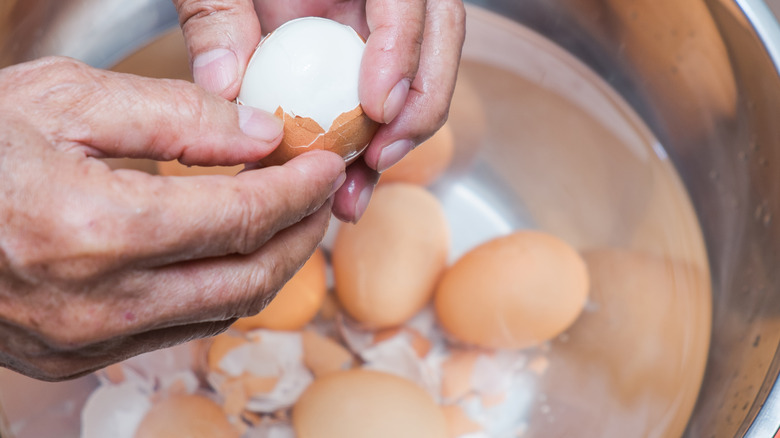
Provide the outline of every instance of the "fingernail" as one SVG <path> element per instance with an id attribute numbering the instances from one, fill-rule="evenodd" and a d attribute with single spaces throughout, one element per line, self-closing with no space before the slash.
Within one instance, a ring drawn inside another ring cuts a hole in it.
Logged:
<path id="1" fill-rule="evenodd" d="M 211 50 L 196 56 L 193 61 L 193 76 L 195 83 L 204 88 L 205 90 L 214 94 L 220 94 L 237 80 L 238 74 L 238 64 L 236 54 L 228 49 L 221 48 Z"/>
<path id="2" fill-rule="evenodd" d="M 329 197 L 333 195 L 344 183 L 346 180 L 346 174 L 345 172 L 341 172 L 340 174 L 334 182 L 330 192 Z"/>
<path id="3" fill-rule="evenodd" d="M 390 92 L 384 104 L 383 111 L 383 118 L 385 124 L 389 123 L 397 117 L 404 105 L 410 88 L 411 82 L 408 78 L 403 78 L 396 84 Z"/>
<path id="4" fill-rule="evenodd" d="M 281 120 L 273 115 L 264 111 L 260 110 L 244 105 L 237 105 L 239 118 L 239 128 L 248 136 L 265 141 L 274 141 L 282 132 L 283 128 L 283 124 Z"/>
<path id="5" fill-rule="evenodd" d="M 399 140 L 383 148 L 380 153 L 377 163 L 377 171 L 381 173 L 400 161 L 400 160 L 412 150 L 414 146 L 414 142 L 404 139 L 403 140 Z"/>
<path id="6" fill-rule="evenodd" d="M 370 185 L 363 188 L 360 193 L 357 200 L 355 207 L 354 218 L 353 222 L 356 223 L 362 217 L 366 210 L 368 206 L 374 187 Z"/>

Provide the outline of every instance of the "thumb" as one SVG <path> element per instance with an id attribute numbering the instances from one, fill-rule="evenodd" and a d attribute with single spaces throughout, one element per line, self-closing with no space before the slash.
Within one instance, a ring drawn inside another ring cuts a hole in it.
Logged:
<path id="1" fill-rule="evenodd" d="M 194 81 L 207 91 L 229 100 L 234 100 L 238 93 L 242 77 L 251 56 L 261 37 L 261 28 L 251 0 L 173 0 L 179 15 L 179 19 L 190 57 Z"/>

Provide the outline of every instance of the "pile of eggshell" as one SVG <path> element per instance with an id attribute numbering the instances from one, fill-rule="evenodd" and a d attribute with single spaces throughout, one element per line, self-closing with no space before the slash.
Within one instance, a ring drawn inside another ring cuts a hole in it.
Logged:
<path id="1" fill-rule="evenodd" d="M 531 400 L 535 377 L 546 370 L 545 343 L 563 332 L 576 320 L 587 300 L 589 281 L 586 265 L 576 251 L 555 236 L 535 231 L 520 231 L 485 242 L 449 265 L 450 238 L 447 221 L 439 201 L 425 188 L 442 174 L 453 156 L 453 134 L 446 124 L 436 135 L 383 175 L 368 210 L 358 224 L 340 224 L 331 242 L 323 244 L 263 312 L 237 321 L 229 331 L 213 338 L 139 356 L 99 372 L 100 383 L 82 411 L 82 437 L 152 438 L 169 436 L 258 438 L 317 437 L 467 438 L 516 436 L 522 433 L 522 420 Z M 160 170 L 168 175 L 185 173 L 170 164 Z"/>

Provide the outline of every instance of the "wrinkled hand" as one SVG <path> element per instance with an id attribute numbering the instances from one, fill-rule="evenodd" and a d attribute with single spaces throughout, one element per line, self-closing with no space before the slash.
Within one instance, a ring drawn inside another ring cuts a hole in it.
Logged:
<path id="1" fill-rule="evenodd" d="M 366 207 L 380 172 L 395 164 L 413 148 L 432 135 L 446 120 L 455 84 L 465 30 L 465 14 L 462 0 L 254 0 L 257 16 L 251 0 L 173 0 L 179 11 L 180 20 L 190 55 L 195 82 L 207 90 L 230 100 L 237 96 L 244 70 L 262 34 L 269 32 L 288 20 L 304 16 L 323 16 L 352 26 L 368 40 L 360 77 L 360 99 L 366 113 L 374 120 L 384 123 L 360 159 L 347 169 L 347 181 L 336 194 L 333 213 L 344 221 L 357 221 Z"/>
<path id="2" fill-rule="evenodd" d="M 36 378 L 56 380 L 78 375 L 133 355 L 220 332 L 238 317 L 258 312 L 312 252 L 324 234 L 330 214 L 330 196 L 344 177 L 344 161 L 330 152 L 308 153 L 280 167 L 246 171 L 235 177 L 211 176 L 180 178 L 155 176 L 132 170 L 112 170 L 96 157 L 141 157 L 163 160 L 178 159 L 186 164 L 231 165 L 259 160 L 276 146 L 282 132 L 277 118 L 249 108 L 241 108 L 186 82 L 149 79 L 97 70 L 68 59 L 49 58 L 0 70 L 0 318 L 0 364 Z"/>

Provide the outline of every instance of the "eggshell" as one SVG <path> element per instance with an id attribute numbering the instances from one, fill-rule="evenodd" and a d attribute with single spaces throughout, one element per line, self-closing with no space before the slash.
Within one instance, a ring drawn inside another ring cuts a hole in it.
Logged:
<path id="1" fill-rule="evenodd" d="M 331 372 L 348 369 L 353 365 L 354 359 L 353 355 L 339 343 L 312 330 L 305 330 L 302 334 L 303 358 L 304 363 L 312 372 L 316 378 Z"/>
<path id="2" fill-rule="evenodd" d="M 519 231 L 489 241 L 469 251 L 447 270 L 438 286 L 435 298 L 435 309 L 442 327 L 459 341 L 484 347 L 515 349 L 533 346 L 557 336 L 573 323 L 584 307 L 588 295 L 589 279 L 586 265 L 581 256 L 566 243 L 554 236 L 536 231 Z"/>
<path id="3" fill-rule="evenodd" d="M 307 389 L 293 408 L 292 424 L 299 438 L 437 438 L 447 438 L 447 424 L 443 413 L 430 395 L 414 384 L 402 378 L 386 373 L 360 369 L 330 373 L 318 379 Z"/>
<path id="4" fill-rule="evenodd" d="M 464 435 L 475 433 L 482 431 L 481 425 L 469 417 L 462 407 L 456 404 L 441 406 L 446 419 L 448 428 L 448 438 L 458 438 Z"/>
<path id="5" fill-rule="evenodd" d="M 363 113 L 358 94 L 358 80 L 365 43 L 361 36 L 350 27 L 331 20 L 317 17 L 304 17 L 287 22 L 265 37 L 258 46 L 248 64 L 237 100 L 239 104 L 249 105 L 275 114 L 284 121 L 284 136 L 280 145 L 260 163 L 267 165 L 281 164 L 308 150 L 323 149 L 335 152 L 349 162 L 355 159 L 367 146 L 379 125 Z"/>
<path id="6" fill-rule="evenodd" d="M 140 423 L 136 431 L 135 438 L 158 438 L 177 437 L 200 438 L 238 438 L 240 435 L 238 430 L 228 422 L 227 418 L 218 404 L 204 396 L 196 395 L 180 395 L 167 398 L 156 403 Z"/>
<path id="7" fill-rule="evenodd" d="M 221 368 L 220 363 L 227 354 L 231 351 L 248 343 L 249 341 L 242 336 L 238 336 L 233 333 L 227 332 L 216 336 L 212 339 L 212 343 L 209 347 L 207 355 L 208 368 L 211 370 L 217 370 Z"/>
<path id="8" fill-rule="evenodd" d="M 446 264 L 449 246 L 449 229 L 443 210 L 438 200 L 426 190 L 418 186 L 405 183 L 396 183 L 378 186 L 371 203 L 364 215 L 357 224 L 343 224 L 335 240 L 332 258 L 335 281 L 335 291 L 340 303 L 349 315 L 366 326 L 374 328 L 385 328 L 401 324 L 423 308 L 430 300 L 436 283 Z"/>
<path id="9" fill-rule="evenodd" d="M 299 330 L 315 317 L 321 306 L 327 293 L 326 276 L 326 260 L 322 250 L 317 249 L 298 272 L 283 287 L 265 309 L 256 315 L 239 319 L 231 327 L 240 330 L 250 330 L 260 328 L 264 328 L 276 330 Z"/>
<path id="10" fill-rule="evenodd" d="M 442 364 L 441 371 L 442 375 L 441 394 L 444 400 L 458 400 L 464 397 L 474 390 L 474 386 L 472 382 L 476 364 L 481 352 L 477 350 L 453 350 L 451 354 Z"/>
<path id="11" fill-rule="evenodd" d="M 385 171 L 381 174 L 380 183 L 395 182 L 406 182 L 426 186 L 436 181 L 446 170 L 452 160 L 454 152 L 454 137 L 449 124 L 445 124 L 429 139 L 421 144 L 405 156 L 402 160 Z"/>

